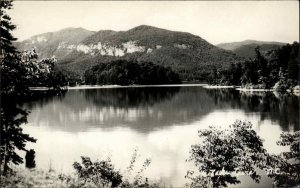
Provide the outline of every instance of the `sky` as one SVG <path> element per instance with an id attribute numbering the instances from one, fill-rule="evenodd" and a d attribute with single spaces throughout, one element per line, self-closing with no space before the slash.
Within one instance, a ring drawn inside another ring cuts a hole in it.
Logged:
<path id="1" fill-rule="evenodd" d="M 265 41 L 291 42 L 295 41 L 299 41 L 299 1 L 190 1 L 84 1 L 15 1 L 13 9 L 8 12 L 17 28 L 13 33 L 20 41 L 41 33 L 56 31 L 68 27 L 80 27 L 94 31 L 109 29 L 119 31 L 124 31 L 140 25 L 149 25 L 171 30 L 188 32 L 199 36 L 213 44 L 241 41 L 249 39 Z"/>

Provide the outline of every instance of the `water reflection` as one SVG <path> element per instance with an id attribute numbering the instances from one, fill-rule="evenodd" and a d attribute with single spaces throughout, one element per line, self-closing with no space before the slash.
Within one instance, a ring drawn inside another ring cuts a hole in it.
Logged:
<path id="1" fill-rule="evenodd" d="M 214 98 L 214 103 L 221 109 L 241 109 L 247 113 L 256 113 L 260 115 L 260 120 L 271 120 L 275 124 L 279 124 L 283 131 L 295 131 L 299 130 L 299 97 L 292 94 L 287 93 L 281 94 L 282 93 L 264 92 L 240 92 L 236 90 L 230 89 L 224 90 L 206 90 L 207 93 Z"/>
<path id="2" fill-rule="evenodd" d="M 253 93 L 241 92 L 231 89 L 205 89 L 201 87 L 148 87 L 144 88 L 115 88 L 103 89 L 81 90 L 73 90 L 69 91 L 64 95 L 53 97 L 48 97 L 27 103 L 26 108 L 33 109 L 30 121 L 34 121 L 34 125 L 45 125 L 62 129 L 69 131 L 80 131 L 95 127 L 109 129 L 115 127 L 128 127 L 140 132 L 147 132 L 167 126 L 182 124 L 191 123 L 202 118 L 206 115 L 217 110 L 230 110 L 234 109 L 241 110 L 250 115 L 254 113 L 258 114 L 261 120 L 270 120 L 275 124 L 279 124 L 283 131 L 288 131 L 299 130 L 299 97 L 288 94 L 275 94 L 271 92 L 261 92 Z"/>
<path id="3" fill-rule="evenodd" d="M 90 101 L 97 106 L 102 107 L 127 108 L 135 108 L 140 107 L 152 106 L 157 103 L 168 100 L 172 99 L 175 94 L 179 92 L 180 88 L 178 87 L 166 87 L 162 88 L 158 87 L 147 87 L 143 88 L 117 88 L 105 89 L 85 90 L 81 90 L 85 96 L 87 101 Z"/>
<path id="4" fill-rule="evenodd" d="M 109 89 L 87 90 L 77 90 L 69 91 L 63 99 L 55 99 L 42 107 L 38 105 L 34 107 L 31 118 L 35 125 L 50 126 L 65 129 L 72 131 L 86 130 L 93 127 L 99 127 L 109 129 L 115 127 L 128 127 L 140 132 L 148 132 L 162 127 L 189 122 L 192 122 L 213 110 L 211 98 L 201 88 L 201 92 L 197 92 L 199 88 L 194 87 L 190 88 L 167 87 L 163 88 L 152 87 L 154 88 L 127 88 Z"/>

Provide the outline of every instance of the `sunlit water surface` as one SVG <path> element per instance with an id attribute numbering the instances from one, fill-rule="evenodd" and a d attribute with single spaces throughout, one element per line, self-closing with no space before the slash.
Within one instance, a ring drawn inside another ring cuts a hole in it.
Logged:
<path id="1" fill-rule="evenodd" d="M 299 130 L 299 100 L 298 96 L 274 94 L 270 92 L 248 93 L 237 91 L 233 89 L 206 89 L 200 86 L 190 86 L 184 85 L 171 87 L 130 87 L 70 90 L 62 96 L 48 97 L 27 103 L 23 106 L 31 111 L 28 117 L 28 124 L 24 126 L 25 132 L 36 138 L 38 142 L 28 145 L 27 149 L 35 149 L 37 168 L 47 169 L 52 168 L 59 172 L 73 173 L 72 163 L 80 160 L 80 156 L 90 156 L 93 160 L 111 158 L 117 169 L 124 171 L 129 165 L 131 157 L 135 149 L 139 150 L 136 169 L 138 171 L 146 158 L 150 158 L 152 162 L 145 172 L 145 176 L 154 181 L 159 182 L 166 186 L 181 187 L 188 181 L 184 178 L 188 170 L 193 168 L 192 164 L 186 162 L 191 145 L 199 142 L 196 131 L 214 125 L 226 128 L 236 120 L 245 120 L 253 122 L 253 127 L 264 140 L 264 145 L 268 151 L 277 154 L 288 149 L 275 145 L 282 131 L 289 132 Z M 257 185 L 248 178 L 241 178 L 243 183 L 238 186 L 252 187 Z M 263 178 L 261 186 L 270 186 L 268 178 Z"/>

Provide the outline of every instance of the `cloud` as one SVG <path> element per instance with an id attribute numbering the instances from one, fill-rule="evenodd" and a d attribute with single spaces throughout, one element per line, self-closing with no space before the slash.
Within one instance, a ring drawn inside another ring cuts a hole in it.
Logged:
<path id="1" fill-rule="evenodd" d="M 299 1 L 245 1 L 241 2 L 235 1 L 215 1 L 211 2 L 203 1 L 140 1 L 124 1 L 126 2 L 107 1 L 15 1 L 14 8 L 9 13 L 17 25 L 17 29 L 14 33 L 16 37 L 22 40 L 34 35 L 46 32 L 53 31 L 68 27 L 82 27 L 91 30 L 111 29 L 114 30 L 127 30 L 142 24 L 146 24 L 173 30 L 188 32 L 199 36 L 214 44 L 224 42 L 238 41 L 248 39 L 271 41 L 291 42 L 298 39 L 299 35 Z"/>

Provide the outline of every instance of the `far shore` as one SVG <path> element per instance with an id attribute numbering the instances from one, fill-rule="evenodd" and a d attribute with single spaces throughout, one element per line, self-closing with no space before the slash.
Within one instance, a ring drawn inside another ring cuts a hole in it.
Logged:
<path id="1" fill-rule="evenodd" d="M 242 92 L 276 92 L 276 90 L 274 89 L 260 89 L 246 88 L 242 88 L 241 86 L 221 85 L 211 85 L 204 83 L 181 83 L 183 84 L 179 84 L 151 85 L 128 85 L 124 86 L 120 85 L 87 85 L 67 86 L 62 89 L 69 90 L 89 89 L 98 89 L 117 88 L 130 88 L 149 87 L 191 87 L 202 86 L 203 88 L 210 89 L 235 89 Z M 30 90 L 35 91 L 46 91 L 50 89 L 47 87 L 30 87 Z M 294 90 L 293 92 L 289 91 L 286 92 L 291 93 L 292 93 L 299 96 L 300 94 L 300 90 Z"/>
<path id="2" fill-rule="evenodd" d="M 209 84 L 202 86 L 207 89 L 220 89 L 225 88 L 223 89 L 228 88 L 236 88 L 236 86 L 224 85 L 207 85 Z"/>
<path id="3" fill-rule="evenodd" d="M 209 84 L 197 83 L 184 83 L 180 84 L 170 84 L 152 85 L 124 85 L 126 86 L 118 85 L 84 85 L 70 86 L 66 86 L 61 89 L 71 90 L 86 89 L 94 89 L 117 88 L 127 88 L 144 87 L 183 87 L 190 86 L 188 87 L 199 86 L 206 86 Z M 35 91 L 46 91 L 50 89 L 51 88 L 45 87 L 30 87 L 30 90 Z"/>
<path id="4" fill-rule="evenodd" d="M 128 85 L 124 86 L 118 85 L 87 85 L 71 86 L 67 87 L 68 90 L 83 89 L 93 89 L 110 88 L 130 88 L 147 87 L 176 87 L 191 86 L 189 87 L 196 86 L 205 86 L 208 84 L 189 84 L 186 83 L 182 84 L 174 84 L 156 85 Z"/>
<path id="5" fill-rule="evenodd" d="M 246 88 L 240 88 L 242 87 L 238 88 L 235 90 L 244 91 L 259 91 L 257 92 L 264 91 L 269 91 L 273 92 L 276 90 L 274 89 L 260 89 Z"/>

